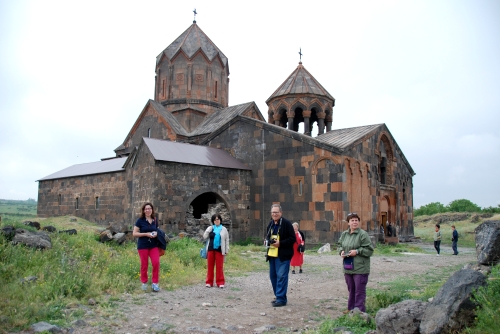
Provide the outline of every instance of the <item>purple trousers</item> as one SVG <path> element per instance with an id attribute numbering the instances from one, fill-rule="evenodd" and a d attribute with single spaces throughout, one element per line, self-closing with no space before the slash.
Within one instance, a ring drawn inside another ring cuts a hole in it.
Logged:
<path id="1" fill-rule="evenodd" d="M 366 312 L 365 304 L 366 296 L 366 286 L 368 282 L 368 278 L 369 274 L 344 274 L 345 279 L 349 293 L 348 304 L 348 310 L 351 310 L 357 307 L 361 312 Z"/>

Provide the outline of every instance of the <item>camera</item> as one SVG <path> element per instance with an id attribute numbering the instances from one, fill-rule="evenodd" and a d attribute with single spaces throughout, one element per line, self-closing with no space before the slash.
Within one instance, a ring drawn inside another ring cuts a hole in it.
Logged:
<path id="1" fill-rule="evenodd" d="M 152 232 L 151 235 L 153 238 L 156 234 L 156 232 Z"/>
<path id="2" fill-rule="evenodd" d="M 270 244 L 273 244 L 277 242 L 277 239 L 274 238 L 270 240 Z"/>
<path id="3" fill-rule="evenodd" d="M 347 258 L 351 256 L 348 254 L 344 256 Z"/>

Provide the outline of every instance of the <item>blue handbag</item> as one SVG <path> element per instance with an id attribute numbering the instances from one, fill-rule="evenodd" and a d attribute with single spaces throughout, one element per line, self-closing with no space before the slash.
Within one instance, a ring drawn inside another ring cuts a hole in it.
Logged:
<path id="1" fill-rule="evenodd" d="M 200 257 L 204 259 L 207 259 L 207 252 L 208 238 L 207 241 L 205 243 L 204 248 L 203 246 L 200 250 Z"/>

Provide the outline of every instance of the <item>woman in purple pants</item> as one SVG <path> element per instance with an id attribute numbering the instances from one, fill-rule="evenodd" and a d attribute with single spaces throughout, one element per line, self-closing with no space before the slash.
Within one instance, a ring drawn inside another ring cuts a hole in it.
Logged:
<path id="1" fill-rule="evenodd" d="M 343 232 L 339 240 L 339 253 L 343 260 L 344 275 L 349 293 L 348 304 L 348 311 L 357 308 L 362 312 L 366 312 L 365 304 L 366 296 L 366 287 L 370 270 L 370 258 L 374 251 L 368 233 L 360 228 L 360 217 L 355 213 L 349 213 L 346 220 L 348 221 L 349 229 Z"/>

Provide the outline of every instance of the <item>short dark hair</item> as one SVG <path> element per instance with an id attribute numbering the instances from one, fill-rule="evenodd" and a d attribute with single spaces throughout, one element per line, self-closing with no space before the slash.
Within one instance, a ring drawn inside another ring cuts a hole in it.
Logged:
<path id="1" fill-rule="evenodd" d="M 214 214 L 213 216 L 212 214 L 211 221 L 213 224 L 216 218 L 218 218 L 219 218 L 219 219 L 222 225 L 222 218 L 220 214 Z"/>
<path id="2" fill-rule="evenodd" d="M 145 211 L 144 213 L 145 207 L 149 205 L 152 209 L 152 213 L 151 216 L 154 220 L 155 216 L 155 212 L 154 207 L 150 202 L 146 202 L 146 203 L 142 205 L 141 210 L 141 218 L 144 219 L 145 219 Z"/>
<path id="3" fill-rule="evenodd" d="M 357 213 L 353 212 L 352 213 L 348 213 L 347 217 L 346 218 L 347 222 L 348 221 L 353 218 L 358 218 L 356 219 L 361 220 Z"/>
<path id="4" fill-rule="evenodd" d="M 440 224 L 438 224 L 434 225 L 438 228 L 440 228 Z"/>

